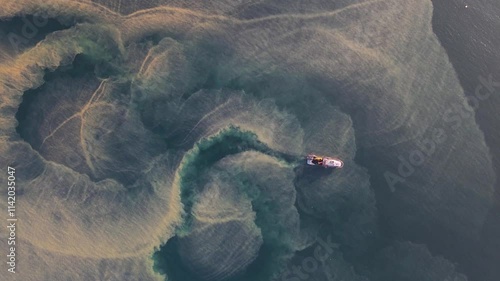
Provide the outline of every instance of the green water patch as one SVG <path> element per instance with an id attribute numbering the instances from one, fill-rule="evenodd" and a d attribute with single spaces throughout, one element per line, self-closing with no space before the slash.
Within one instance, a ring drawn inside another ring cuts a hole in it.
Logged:
<path id="1" fill-rule="evenodd" d="M 186 214 L 184 228 L 187 231 L 192 221 L 190 214 L 197 195 L 203 187 L 203 174 L 218 161 L 227 156 L 250 150 L 260 151 L 267 154 L 276 154 L 263 143 L 259 141 L 256 135 L 250 132 L 244 132 L 236 127 L 229 127 L 228 129 L 222 130 L 219 134 L 199 142 L 195 146 L 185 157 L 183 161 L 183 167 L 180 172 L 181 184 L 181 198 Z M 181 231 L 178 235 L 186 234 Z"/>
<path id="2" fill-rule="evenodd" d="M 173 237 L 164 245 L 160 247 L 160 249 L 153 254 L 154 265 L 153 268 L 155 271 L 161 274 L 166 275 L 165 280 L 184 281 L 203 281 L 187 269 L 181 260 L 178 249 L 179 237 Z"/>
<path id="3" fill-rule="evenodd" d="M 250 132 L 245 132 L 236 127 L 229 127 L 213 137 L 201 141 L 185 156 L 180 173 L 181 183 L 181 199 L 185 210 L 184 224 L 177 230 L 177 236 L 171 239 L 157 251 L 153 254 L 154 270 L 165 275 L 168 280 L 198 281 L 204 280 L 192 272 L 182 262 L 179 252 L 179 239 L 189 235 L 193 228 L 194 219 L 192 215 L 193 207 L 204 187 L 207 172 L 212 171 L 213 167 L 217 162 L 225 157 L 247 151 L 258 151 L 264 154 L 270 155 L 283 162 L 294 161 L 290 156 L 277 153 L 268 148 L 265 144 L 259 141 L 256 135 Z M 224 182 L 230 183 L 252 202 L 252 210 L 256 213 L 255 224 L 260 228 L 263 239 L 263 243 L 259 250 L 257 258 L 243 271 L 226 280 L 266 280 L 279 273 L 293 253 L 293 241 L 278 213 L 283 209 L 265 192 L 261 192 L 260 187 L 256 180 L 247 175 L 244 169 L 233 167 L 230 172 L 216 167 L 218 177 Z"/>

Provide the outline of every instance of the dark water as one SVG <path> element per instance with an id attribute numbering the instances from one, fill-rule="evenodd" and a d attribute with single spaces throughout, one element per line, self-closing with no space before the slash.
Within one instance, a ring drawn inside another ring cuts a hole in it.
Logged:
<path id="1" fill-rule="evenodd" d="M 30 15 L 25 16 L 18 16 L 14 17 L 8 21 L 0 21 L 0 40 L 7 43 L 10 48 L 8 48 L 11 54 L 16 54 L 20 53 L 28 48 L 33 47 L 36 43 L 41 41 L 50 33 L 60 30 L 68 29 L 71 26 L 62 23 L 56 19 Z"/>
<path id="2" fill-rule="evenodd" d="M 459 0 L 451 1 L 433 1 L 434 8 L 433 27 L 435 32 L 448 54 L 467 96 L 472 96 L 480 83 L 479 77 L 487 78 L 491 75 L 494 82 L 500 82 L 500 2 L 495 0 L 465 1 Z M 459 263 L 459 268 L 472 280 L 496 281 L 500 279 L 500 269 L 498 265 L 500 261 L 500 190 L 497 178 L 495 207 L 490 213 L 484 225 L 480 242 L 469 245 L 444 245 L 440 240 L 430 247 L 435 251 L 451 255 L 454 260 Z M 500 130 L 498 126 L 500 119 L 498 112 L 500 105 L 500 88 L 497 86 L 493 95 L 484 102 L 480 103 L 479 107 L 476 111 L 476 120 L 484 134 L 492 156 L 496 174 L 500 175 Z"/>

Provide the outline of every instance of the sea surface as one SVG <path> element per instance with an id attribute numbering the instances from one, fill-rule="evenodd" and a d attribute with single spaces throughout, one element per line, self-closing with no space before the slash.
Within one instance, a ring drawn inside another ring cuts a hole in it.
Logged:
<path id="1" fill-rule="evenodd" d="M 482 84 L 479 77 L 487 78 L 491 76 L 497 85 L 493 94 L 485 101 L 480 103 L 476 111 L 476 120 L 485 136 L 497 175 L 500 175 L 500 129 L 498 125 L 500 121 L 498 110 L 500 106 L 500 90 L 498 86 L 500 79 L 500 54 L 498 50 L 500 43 L 500 3 L 496 1 L 433 1 L 434 8 L 433 29 L 445 49 L 456 71 L 466 95 L 473 96 L 478 86 Z M 464 271 L 468 273 L 470 280 L 498 280 L 500 276 L 500 271 L 496 265 L 500 259 L 500 185 L 497 179 L 496 188 L 495 207 L 491 210 L 485 223 L 479 241 L 470 246 L 466 251 L 456 251 L 449 247 L 441 247 L 438 240 L 435 244 L 438 250 L 454 254 Z"/>
<path id="2" fill-rule="evenodd" d="M 500 255 L 500 114 L 500 2 L 492 0 L 466 1 L 381 0 L 245 1 L 114 1 L 0 1 L 0 167 L 15 166 L 19 223 L 24 227 L 18 233 L 18 271 L 13 280 L 265 281 L 269 280 L 360 281 L 499 281 Z M 304 157 L 311 153 L 342 158 L 345 168 L 334 170 L 304 165 Z M 7 238 L 0 235 L 0 248 L 7 248 Z M 1 200 L 0 209 L 7 209 L 6 200 Z"/>

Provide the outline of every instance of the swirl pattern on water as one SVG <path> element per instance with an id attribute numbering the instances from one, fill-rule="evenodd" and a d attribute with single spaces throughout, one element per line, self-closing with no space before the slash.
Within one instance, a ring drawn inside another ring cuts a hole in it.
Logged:
<path id="1" fill-rule="evenodd" d="M 416 141 L 438 127 L 446 128 L 443 111 L 449 103 L 464 103 L 463 92 L 445 55 L 430 28 L 432 9 L 430 3 L 408 0 L 403 11 L 397 1 L 339 1 L 334 5 L 315 0 L 307 5 L 267 1 L 256 4 L 171 2 L 169 6 L 157 6 L 150 2 L 122 7 L 113 0 L 100 5 L 84 1 L 50 1 L 44 4 L 27 1 L 9 2 L 0 14 L 6 22 L 15 15 L 40 14 L 59 20 L 69 28 L 51 32 L 19 53 L 5 45 L 0 54 L 0 123 L 2 164 L 7 160 L 23 172 L 18 182 L 22 187 L 20 215 L 31 230 L 19 235 L 28 246 L 19 251 L 33 262 L 33 271 L 21 273 L 27 281 L 42 273 L 49 280 L 63 280 L 85 275 L 92 281 L 115 275 L 116 280 L 270 280 L 279 276 L 282 270 L 311 255 L 315 237 L 327 234 L 342 247 L 310 275 L 316 280 L 386 280 L 399 277 L 425 279 L 427 267 L 418 265 L 408 277 L 405 263 L 392 257 L 408 250 L 408 261 L 434 265 L 432 279 L 463 278 L 448 260 L 433 257 L 424 245 L 397 243 L 379 236 L 379 215 L 389 219 L 389 227 L 444 237 L 451 231 L 461 239 L 474 239 L 488 211 L 495 178 L 485 142 L 473 118 L 464 120 L 459 128 L 446 131 L 448 141 L 393 194 L 387 195 L 384 173 L 416 146 Z M 316 170 L 302 166 L 302 157 L 310 152 L 341 157 L 347 165 L 343 171 Z M 414 239 L 401 230 L 393 240 Z M 66 272 L 54 271 L 62 265 L 73 268 Z M 393 266 L 389 273 L 377 270 L 382 266 Z"/>

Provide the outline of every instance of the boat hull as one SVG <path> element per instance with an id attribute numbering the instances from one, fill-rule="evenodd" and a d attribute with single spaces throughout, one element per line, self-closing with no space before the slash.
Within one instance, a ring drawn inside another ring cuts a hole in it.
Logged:
<path id="1" fill-rule="evenodd" d="M 307 164 L 313 166 L 321 166 L 327 168 L 334 168 L 339 169 L 343 168 L 344 164 L 344 162 L 340 159 L 332 157 L 320 157 L 316 155 L 312 154 L 311 154 L 307 156 Z M 316 163 L 312 161 L 317 157 L 322 158 L 323 161 L 320 163 Z"/>

